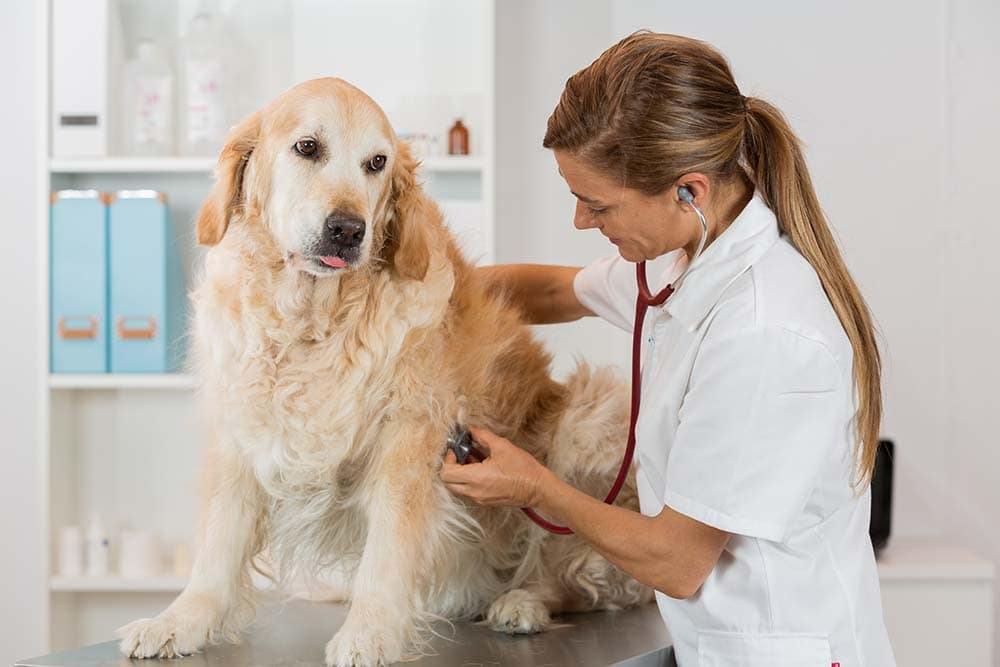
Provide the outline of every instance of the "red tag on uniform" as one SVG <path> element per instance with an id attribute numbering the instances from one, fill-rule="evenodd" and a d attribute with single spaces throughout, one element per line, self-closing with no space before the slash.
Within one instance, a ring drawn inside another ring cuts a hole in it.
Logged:
<path id="1" fill-rule="evenodd" d="M 831 667 L 840 667 L 840 663 L 839 662 L 835 662 L 831 664 Z"/>

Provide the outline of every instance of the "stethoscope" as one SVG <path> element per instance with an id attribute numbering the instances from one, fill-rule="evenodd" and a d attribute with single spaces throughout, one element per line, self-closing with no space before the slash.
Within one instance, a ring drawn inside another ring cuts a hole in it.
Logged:
<path id="1" fill-rule="evenodd" d="M 644 318 L 649 307 L 663 305 L 676 290 L 701 254 L 707 239 L 707 221 L 701 209 L 695 204 L 693 195 L 687 186 L 679 186 L 678 197 L 693 208 L 702 225 L 702 234 L 697 250 L 685 269 L 678 278 L 654 295 L 649 290 L 646 273 L 645 260 L 636 264 L 637 295 L 633 334 L 631 360 L 631 400 L 629 429 L 626 449 L 616 480 L 603 502 L 607 504 L 614 503 L 626 479 L 633 460 L 636 441 L 635 433 L 640 404 L 641 386 L 640 359 Z M 456 425 L 447 440 L 448 447 L 454 452 L 459 463 L 464 464 L 470 455 L 482 462 L 486 458 L 473 444 L 471 435 L 467 429 Z M 571 529 L 549 522 L 530 508 L 521 508 L 524 513 L 538 525 L 551 533 L 566 535 L 574 533 Z"/>

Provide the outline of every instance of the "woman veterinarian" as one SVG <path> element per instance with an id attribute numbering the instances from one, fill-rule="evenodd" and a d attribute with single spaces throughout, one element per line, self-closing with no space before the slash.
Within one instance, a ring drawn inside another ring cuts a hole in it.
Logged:
<path id="1" fill-rule="evenodd" d="M 690 267 L 666 303 L 649 309 L 643 328 L 641 403 L 637 425 L 637 479 L 642 514 L 599 502 L 564 483 L 515 444 L 480 429 L 472 433 L 489 455 L 485 462 L 460 466 L 450 452 L 440 475 L 451 490 L 481 503 L 532 507 L 566 525 L 623 570 L 653 588 L 681 666 L 892 666 L 894 659 L 883 622 L 875 560 L 868 534 L 871 477 L 881 417 L 880 364 L 870 313 L 842 259 L 816 197 L 798 141 L 781 113 L 766 101 L 741 95 L 723 55 L 704 43 L 672 35 L 637 33 L 621 41 L 569 80 L 548 125 L 543 145 L 553 150 L 561 174 L 578 200 L 573 224 L 580 229 L 598 229 L 618 250 L 582 269 L 516 264 L 483 270 L 490 280 L 510 291 L 533 323 L 560 322 L 595 314 L 631 332 L 638 290 L 636 264 L 647 259 L 654 289 L 674 281 Z M 707 236 L 699 256 L 703 227 L 695 207 L 706 216 Z"/>

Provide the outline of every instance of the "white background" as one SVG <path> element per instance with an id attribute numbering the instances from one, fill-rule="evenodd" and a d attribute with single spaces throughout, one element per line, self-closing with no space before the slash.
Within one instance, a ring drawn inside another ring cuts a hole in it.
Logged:
<path id="1" fill-rule="evenodd" d="M 783 109 L 805 143 L 815 185 L 851 268 L 875 314 L 884 338 L 886 414 L 883 433 L 897 442 L 896 535 L 942 535 L 973 547 L 1000 565 L 1000 452 L 996 445 L 1000 414 L 994 380 L 1000 375 L 1000 355 L 993 341 L 1000 326 L 1000 267 L 993 256 L 1000 243 L 1000 225 L 993 201 L 1000 190 L 1000 85 L 1000 4 L 993 0 L 882 0 L 875 2 L 804 3 L 793 0 L 654 2 L 499 0 L 497 11 L 497 257 L 500 262 L 528 261 L 579 265 L 611 249 L 600 236 L 571 228 L 573 202 L 540 138 L 566 78 L 593 60 L 615 40 L 640 27 L 698 37 L 717 45 L 730 59 L 743 93 L 769 99 Z M 35 401 L 39 359 L 23 351 L 36 349 L 37 293 L 34 138 L 39 115 L 34 108 L 35 25 L 32 0 L 0 1 L 1 135 L 5 139 L 0 159 L 0 313 L 0 596 L 0 665 L 39 652 L 41 602 L 23 592 L 46 588 L 40 564 L 22 558 L 18 544 L 39 538 L 38 447 Z M 543 330 L 557 351 L 557 369 L 563 373 L 576 353 L 596 362 L 627 363 L 628 338 L 597 321 Z"/>

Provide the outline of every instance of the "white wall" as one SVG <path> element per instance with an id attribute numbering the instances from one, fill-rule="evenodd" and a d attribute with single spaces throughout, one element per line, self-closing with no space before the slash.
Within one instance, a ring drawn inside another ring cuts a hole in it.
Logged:
<path id="1" fill-rule="evenodd" d="M 0 367 L 0 537 L 0 665 L 11 665 L 16 659 L 39 655 L 45 648 L 44 611 L 46 583 L 44 564 L 37 556 L 41 547 L 42 496 L 36 484 L 40 462 L 37 427 L 38 369 L 42 360 L 35 357 L 38 316 L 37 239 L 35 204 L 36 173 L 35 148 L 36 129 L 35 98 L 35 3 L 31 0 L 0 2 L 0 62 L 6 63 L 0 72 L 0 87 L 4 92 L 4 103 L 0 105 L 0 126 L 4 140 L 4 157 L 0 162 L 0 227 L 2 231 L 2 259 L 0 263 L 0 314 L 0 349 L 3 355 Z"/>
<path id="2" fill-rule="evenodd" d="M 583 233 L 573 229 L 572 216 L 575 201 L 556 169 L 551 153 L 541 147 L 547 119 L 558 101 L 565 79 L 595 59 L 611 42 L 611 1 L 599 0 L 586 2 L 521 0 L 503 0 L 497 3 L 496 70 L 496 101 L 497 169 L 496 192 L 496 250 L 498 263 L 521 262 L 581 265 L 612 249 L 598 232 Z M 556 374 L 563 375 L 571 368 L 578 353 L 594 364 L 615 364 L 624 367 L 628 365 L 629 336 L 594 319 L 535 329 L 555 354 Z"/>
<path id="3" fill-rule="evenodd" d="M 804 143 L 816 187 L 852 270 L 875 315 L 884 337 L 885 436 L 896 439 L 895 535 L 943 535 L 973 547 L 1000 565 L 999 407 L 995 385 L 1000 373 L 1000 353 L 994 341 L 1000 322 L 1000 265 L 993 256 L 1000 245 L 1000 221 L 991 200 L 1000 189 L 1000 85 L 1000 5 L 993 0 L 899 0 L 804 3 L 791 0 L 668 2 L 649 0 L 576 3 L 506 0 L 498 5 L 498 147 L 497 220 L 499 261 L 581 264 L 611 249 L 595 232 L 577 232 L 571 225 L 573 202 L 549 154 L 540 147 L 547 117 L 558 99 L 564 80 L 621 37 L 641 27 L 705 39 L 728 55 L 743 93 L 768 98 L 784 110 Z M 626 363 L 628 339 L 607 325 L 570 324 L 544 334 L 558 345 L 557 368 L 564 372 L 575 353 L 599 361 Z"/>

